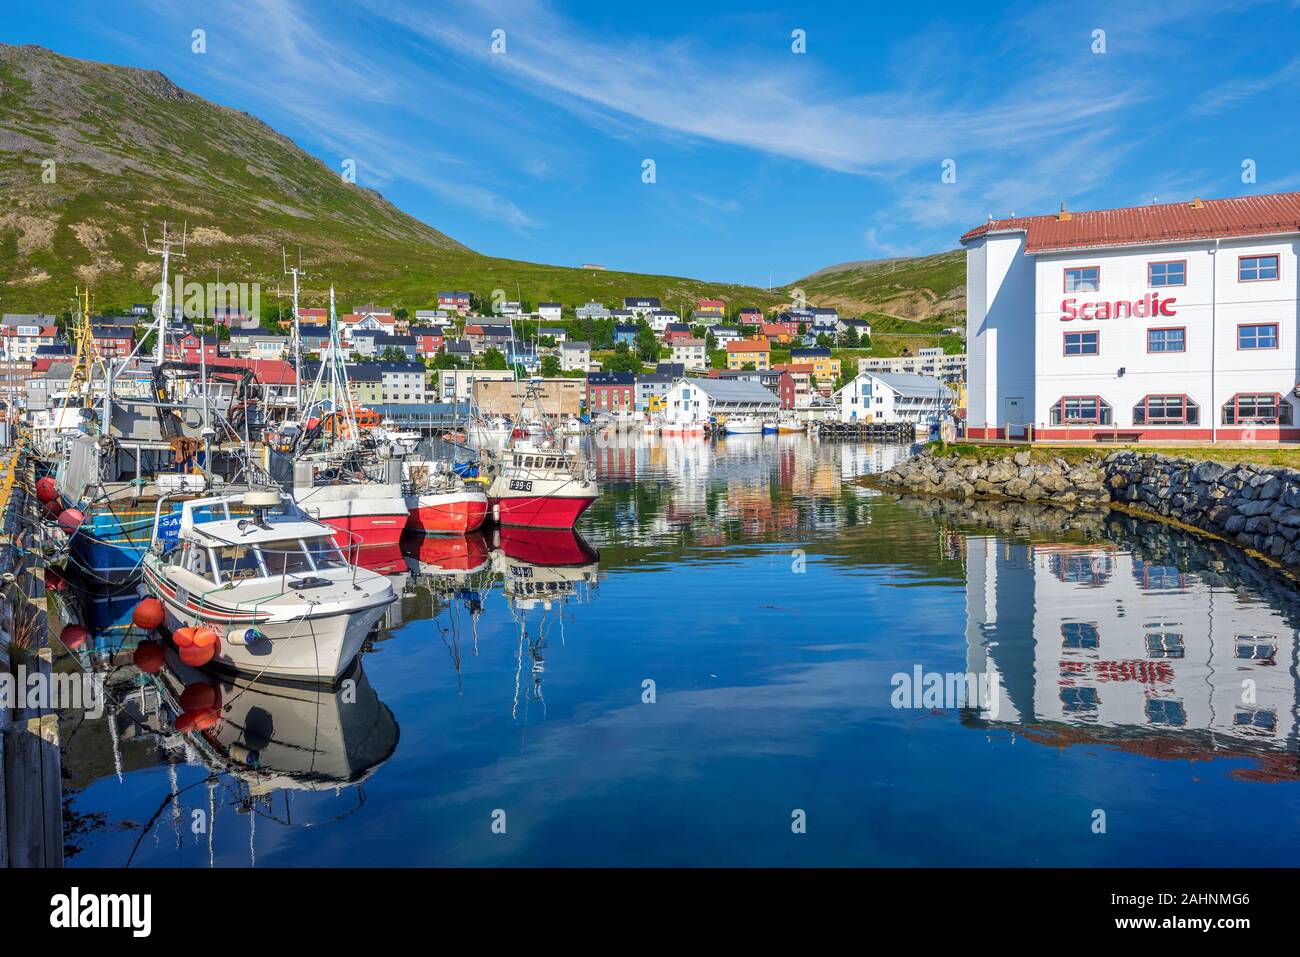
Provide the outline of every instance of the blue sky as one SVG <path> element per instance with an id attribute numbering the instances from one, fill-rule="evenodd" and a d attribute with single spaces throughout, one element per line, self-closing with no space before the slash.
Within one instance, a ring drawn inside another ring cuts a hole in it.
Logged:
<path id="1" fill-rule="evenodd" d="M 1300 1 L 1055 4 L 579 2 L 397 2 L 393 0 L 137 0 L 1 1 L 0 40 L 45 45 L 68 55 L 159 69 L 185 88 L 263 119 L 335 168 L 354 158 L 359 184 L 374 187 L 405 210 L 484 253 L 566 265 L 597 262 L 609 267 L 763 285 L 788 281 L 835 262 L 954 249 L 960 232 L 993 216 L 1102 207 L 1299 189 Z M 191 52 L 193 29 L 206 30 L 207 53 Z M 1256 163 L 1257 183 L 1242 183 L 1241 163 Z M 792 52 L 793 30 L 805 31 L 806 53 Z M 956 182 L 941 182 L 945 159 L 955 161 Z M 504 30 L 505 52 L 491 52 L 493 30 Z M 645 159 L 655 161 L 655 183 L 641 181 Z M 1095 29 L 1105 31 L 1105 53 L 1093 53 Z"/>

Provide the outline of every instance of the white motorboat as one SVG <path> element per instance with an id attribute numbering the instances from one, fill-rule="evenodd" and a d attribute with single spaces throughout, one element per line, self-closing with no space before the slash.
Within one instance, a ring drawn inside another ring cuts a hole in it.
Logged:
<path id="1" fill-rule="evenodd" d="M 707 431 L 708 423 L 703 420 L 691 419 L 692 420 L 666 421 L 659 427 L 662 435 L 702 435 Z"/>
<path id="2" fill-rule="evenodd" d="M 145 586 L 162 604 L 168 628 L 211 628 L 218 637 L 211 663 L 223 669 L 308 681 L 334 681 L 350 666 L 370 631 L 397 596 L 384 576 L 348 564 L 334 540 L 336 529 L 305 516 L 291 498 L 273 490 L 253 490 L 241 496 L 213 497 L 183 502 L 180 512 L 162 516 L 163 500 L 159 502 L 153 541 L 142 563 Z"/>
<path id="3" fill-rule="evenodd" d="M 468 444 L 476 448 L 485 449 L 501 449 L 511 436 L 512 426 L 509 420 L 502 415 L 472 420 L 467 430 L 467 438 Z"/>
<path id="4" fill-rule="evenodd" d="M 377 442 L 394 447 L 399 454 L 409 454 L 414 453 L 423 440 L 423 436 L 420 432 L 400 430 L 391 420 L 385 420 L 380 426 L 370 430 L 370 434 Z"/>
<path id="5" fill-rule="evenodd" d="M 723 427 L 726 434 L 761 434 L 764 428 L 763 421 L 760 417 L 752 415 L 730 415 L 726 420 Z"/>

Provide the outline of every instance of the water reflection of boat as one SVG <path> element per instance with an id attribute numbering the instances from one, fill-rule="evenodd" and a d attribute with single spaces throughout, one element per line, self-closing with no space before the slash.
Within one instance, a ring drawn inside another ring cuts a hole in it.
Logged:
<path id="1" fill-rule="evenodd" d="M 220 719 L 209 728 L 191 733 L 199 757 L 213 770 L 230 772 L 247 782 L 253 794 L 279 789 L 324 790 L 359 783 L 367 778 L 394 753 L 400 734 L 393 713 L 380 701 L 360 664 L 347 674 L 349 681 L 336 688 L 273 683 L 241 677 L 217 678 L 186 666 L 169 654 L 168 665 L 156 677 L 169 711 L 178 716 L 185 713 L 186 705 L 196 699 L 215 703 Z"/>
<path id="2" fill-rule="evenodd" d="M 427 575 L 463 575 L 477 571 L 485 567 L 489 559 L 489 547 L 483 535 L 479 533 L 462 536 L 427 535 L 419 533 L 409 533 L 402 538 L 402 552 L 408 560 L 408 566 L 413 573 Z"/>
<path id="3" fill-rule="evenodd" d="M 576 531 L 569 529 L 524 528 L 503 526 L 495 531 L 494 542 L 509 560 L 540 566 L 560 566 L 589 565 L 598 561 L 598 552 Z"/>
<path id="4" fill-rule="evenodd" d="M 571 530 L 515 529 L 501 528 L 497 533 L 498 550 L 493 554 L 493 567 L 502 577 L 504 593 L 514 609 L 521 610 L 540 606 L 549 609 L 556 601 L 563 602 L 577 594 L 580 586 L 595 584 L 597 578 L 599 554 L 577 533 Z"/>

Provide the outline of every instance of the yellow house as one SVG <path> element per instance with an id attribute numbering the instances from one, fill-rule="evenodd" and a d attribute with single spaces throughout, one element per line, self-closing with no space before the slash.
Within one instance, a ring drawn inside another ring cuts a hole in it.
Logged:
<path id="1" fill-rule="evenodd" d="M 726 346 L 727 356 L 727 366 L 729 370 L 739 370 L 750 364 L 755 370 L 764 371 L 770 369 L 770 346 L 767 338 L 758 339 L 750 339 L 728 342 Z"/>

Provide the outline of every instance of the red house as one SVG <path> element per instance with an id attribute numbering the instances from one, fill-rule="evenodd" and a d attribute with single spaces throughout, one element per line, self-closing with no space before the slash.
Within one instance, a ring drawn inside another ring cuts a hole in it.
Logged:
<path id="1" fill-rule="evenodd" d="M 441 330 L 435 327 L 411 327 L 408 334 L 416 339 L 416 351 L 421 356 L 431 356 L 442 350 L 444 340 L 444 336 Z"/>
<path id="2" fill-rule="evenodd" d="M 179 344 L 179 357 L 184 361 L 196 362 L 205 361 L 209 362 L 219 357 L 219 339 L 214 335 L 201 335 L 190 334 L 182 339 Z"/>
<path id="3" fill-rule="evenodd" d="M 134 330 L 126 327 L 108 326 L 92 327 L 92 335 L 97 349 L 102 356 L 122 357 L 129 356 L 134 347 Z"/>
<path id="4" fill-rule="evenodd" d="M 631 411 L 635 408 L 635 376 L 629 372 L 588 373 L 586 384 L 586 401 L 588 414 L 594 415 L 603 412 L 614 412 L 624 409 Z"/>

